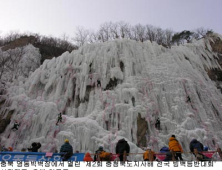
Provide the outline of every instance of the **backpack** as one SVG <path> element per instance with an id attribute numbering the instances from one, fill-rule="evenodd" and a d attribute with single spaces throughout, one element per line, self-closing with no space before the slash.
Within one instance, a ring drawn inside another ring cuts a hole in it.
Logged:
<path id="1" fill-rule="evenodd" d="M 111 156 L 111 153 L 103 151 L 101 151 L 99 155 L 99 157 L 103 160 L 110 160 Z"/>

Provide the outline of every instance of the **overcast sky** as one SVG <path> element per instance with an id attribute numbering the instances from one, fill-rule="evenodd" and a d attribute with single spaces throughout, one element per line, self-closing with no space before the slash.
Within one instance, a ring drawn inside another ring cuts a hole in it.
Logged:
<path id="1" fill-rule="evenodd" d="M 216 32 L 222 34 L 222 0 L 0 0 L 0 36 L 5 34 L 11 30 L 18 30 L 21 32 L 27 31 L 44 35 L 52 35 L 58 37 L 65 33 L 71 37 L 74 33 L 76 27 L 79 26 L 89 29 L 97 30 L 102 23 L 109 21 L 117 22 L 118 21 L 124 21 L 134 25 L 139 23 L 144 25 L 149 24 L 160 27 L 164 29 L 171 28 L 175 31 L 181 31 L 186 29 L 191 30 L 200 27 L 208 28 L 212 29 Z"/>

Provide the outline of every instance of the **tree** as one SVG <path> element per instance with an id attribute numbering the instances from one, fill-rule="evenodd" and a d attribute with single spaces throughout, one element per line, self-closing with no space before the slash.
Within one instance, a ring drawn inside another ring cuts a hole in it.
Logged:
<path id="1" fill-rule="evenodd" d="M 147 25 L 145 26 L 146 28 L 145 33 L 146 39 L 152 41 L 150 42 L 156 41 L 157 37 L 156 39 L 157 29 L 157 28 L 151 25 Z"/>
<path id="2" fill-rule="evenodd" d="M 197 38 L 197 40 L 202 38 L 206 36 L 208 33 L 212 33 L 213 31 L 210 29 L 206 29 L 202 27 L 201 27 L 199 28 L 198 28 L 195 30 L 193 35 L 196 40 Z"/>
<path id="3" fill-rule="evenodd" d="M 131 28 L 130 24 L 127 23 L 123 21 L 121 21 L 117 23 L 119 28 L 120 36 L 122 38 L 130 38 L 130 34 L 132 34 L 130 32 Z"/>
<path id="4" fill-rule="evenodd" d="M 100 27 L 99 31 L 98 32 L 98 37 L 99 35 L 98 40 L 102 42 L 103 42 L 107 41 L 111 39 L 111 24 L 112 26 L 111 22 L 105 22 L 107 23 L 103 23 Z"/>
<path id="5" fill-rule="evenodd" d="M 13 80 L 18 78 L 19 76 L 28 77 L 30 73 L 31 72 L 35 71 L 40 65 L 41 56 L 38 49 L 33 46 L 34 45 L 29 44 L 29 45 L 23 47 L 19 47 L 14 49 L 10 49 L 4 52 L 0 50 L 0 78 L 4 80 L 5 81 L 13 81 Z"/>
<path id="6" fill-rule="evenodd" d="M 89 30 L 85 29 L 82 27 L 77 27 L 75 35 L 76 36 L 71 39 L 78 45 L 76 46 L 83 46 L 85 44 L 89 42 Z"/>
<path id="7" fill-rule="evenodd" d="M 156 30 L 156 37 L 155 35 L 156 39 L 156 42 L 160 45 L 162 45 L 164 42 L 164 32 L 161 28 L 157 27 Z"/>
<path id="8" fill-rule="evenodd" d="M 111 39 L 118 39 L 120 36 L 120 28 L 118 24 L 119 23 L 112 23 L 111 21 L 110 27 L 111 35 Z"/>
<path id="9" fill-rule="evenodd" d="M 192 38 L 194 33 L 190 31 L 185 30 L 179 33 L 174 34 L 173 38 L 172 36 L 172 41 L 173 43 L 177 43 L 177 45 L 182 44 L 186 43 L 185 42 L 185 40 L 188 44 L 190 42 Z"/>
<path id="10" fill-rule="evenodd" d="M 171 43 L 173 35 L 173 31 L 170 29 L 166 29 L 165 32 L 165 42 L 164 42 L 170 49 L 171 47 Z"/>

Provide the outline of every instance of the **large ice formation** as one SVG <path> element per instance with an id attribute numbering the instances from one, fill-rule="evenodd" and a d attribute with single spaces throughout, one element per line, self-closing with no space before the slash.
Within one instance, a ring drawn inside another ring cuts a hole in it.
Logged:
<path id="1" fill-rule="evenodd" d="M 168 145 L 169 137 L 174 133 L 185 151 L 189 151 L 189 142 L 194 138 L 213 149 L 218 146 L 222 146 L 222 95 L 208 75 L 207 70 L 221 67 L 217 62 L 218 54 L 212 51 L 209 37 L 189 44 L 174 47 L 168 49 L 153 42 L 147 41 L 142 43 L 131 40 L 118 40 L 95 44 L 86 45 L 71 53 L 66 52 L 59 57 L 47 60 L 27 79 L 22 78 L 9 87 L 6 100 L 1 108 L 1 112 L 6 117 L 8 113 L 12 113 L 11 123 L 1 135 L 1 144 L 12 147 L 18 151 L 23 147 L 27 148 L 33 141 L 42 143 L 41 152 L 58 150 L 67 137 L 74 149 L 83 152 L 94 152 L 101 144 L 106 151 L 115 153 L 116 142 L 123 137 L 130 143 L 131 153 L 143 153 L 140 147 L 151 146 L 155 152 L 163 146 Z M 19 130 L 15 132 L 11 130 L 15 119 L 21 123 Z M 56 126 L 57 118 L 60 111 L 63 115 L 63 122 Z M 154 123 L 159 116 L 161 123 L 161 129 L 157 130 Z M 132 156 L 133 161 L 140 159 L 141 155 Z"/>

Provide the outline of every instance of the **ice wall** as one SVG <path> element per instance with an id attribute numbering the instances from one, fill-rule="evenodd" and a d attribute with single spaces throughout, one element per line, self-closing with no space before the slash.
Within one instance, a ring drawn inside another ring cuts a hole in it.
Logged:
<path id="1" fill-rule="evenodd" d="M 15 110 L 10 125 L 1 136 L 1 142 L 18 150 L 24 147 L 28 147 L 34 141 L 42 143 L 41 151 L 52 151 L 59 150 L 65 138 L 69 139 L 75 150 L 82 152 L 94 152 L 101 144 L 107 151 L 115 153 L 115 147 L 118 140 L 124 137 L 130 144 L 132 153 L 143 152 L 137 145 L 137 119 L 139 112 L 149 125 L 146 131 L 147 144 L 157 151 L 163 146 L 168 144 L 169 137 L 174 133 L 185 151 L 189 151 L 189 143 L 194 137 L 212 149 L 218 146 L 222 146 L 222 95 L 208 76 L 206 70 L 220 67 L 217 61 L 218 55 L 212 51 L 210 44 L 211 39 L 206 38 L 193 43 L 182 46 L 178 46 L 167 49 L 149 41 L 143 43 L 130 40 L 118 40 L 96 44 L 86 45 L 71 53 L 66 52 L 59 57 L 47 60 L 26 80 L 22 79 L 9 88 L 8 99 L 11 103 L 10 110 Z M 15 119 L 22 123 L 17 132 L 10 130 L 13 125 Z M 57 116 L 61 111 L 64 121 L 56 126 Z M 155 120 L 159 117 L 161 121 L 161 130 L 155 129 Z M 133 159 L 139 159 L 141 155 Z"/>

